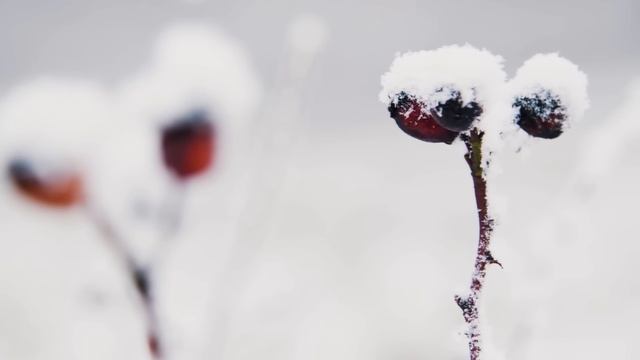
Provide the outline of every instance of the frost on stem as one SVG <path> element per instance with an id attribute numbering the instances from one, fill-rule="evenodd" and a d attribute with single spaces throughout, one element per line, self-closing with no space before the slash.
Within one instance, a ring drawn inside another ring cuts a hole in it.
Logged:
<path id="1" fill-rule="evenodd" d="M 138 293 L 143 304 L 147 321 L 147 343 L 150 353 L 154 359 L 161 359 L 163 354 L 157 321 L 157 316 L 153 302 L 152 285 L 150 275 L 147 269 L 133 265 L 130 270 L 131 276 Z"/>
<path id="2" fill-rule="evenodd" d="M 479 327 L 479 311 L 478 304 L 488 265 L 493 264 L 501 265 L 492 255 L 489 248 L 494 225 L 494 221 L 489 214 L 487 194 L 487 183 L 482 164 L 482 140 L 485 133 L 473 128 L 469 133 L 460 136 L 467 148 L 465 159 L 469 166 L 473 182 L 479 222 L 479 237 L 473 273 L 468 294 L 464 296 L 456 296 L 455 301 L 462 310 L 465 321 L 468 325 L 467 336 L 469 340 L 470 360 L 478 360 L 481 350 L 481 337 Z"/>

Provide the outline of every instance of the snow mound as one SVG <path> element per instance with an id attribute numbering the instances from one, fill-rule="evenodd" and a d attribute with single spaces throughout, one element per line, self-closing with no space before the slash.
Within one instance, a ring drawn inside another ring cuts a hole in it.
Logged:
<path id="1" fill-rule="evenodd" d="M 121 91 L 122 100 L 129 111 L 138 118 L 152 121 L 157 124 L 164 124 L 195 110 L 205 110 L 217 119 L 232 122 L 244 120 L 253 112 L 260 98 L 260 87 L 254 70 L 244 49 L 234 40 L 215 28 L 208 25 L 195 23 L 183 23 L 171 26 L 161 33 L 156 40 L 151 59 L 143 69 L 123 84 Z"/>
<path id="2" fill-rule="evenodd" d="M 15 157 L 23 157 L 33 161 L 41 161 L 49 166 L 56 164 L 68 166 L 82 166 L 89 158 L 103 128 L 109 123 L 112 106 L 107 92 L 98 84 L 88 81 L 43 77 L 15 87 L 0 102 L 0 158 L 3 164 Z"/>
<path id="3" fill-rule="evenodd" d="M 556 53 L 536 54 L 524 63 L 517 71 L 516 75 L 509 83 L 510 93 L 513 99 L 525 97 L 539 97 L 546 98 L 551 97 L 559 100 L 566 114 L 566 118 L 563 127 L 568 128 L 574 122 L 580 119 L 589 106 L 589 101 L 587 93 L 587 86 L 588 82 L 586 74 L 570 61 L 560 56 Z"/>
<path id="4" fill-rule="evenodd" d="M 474 101 L 483 105 L 492 99 L 496 90 L 501 88 L 506 78 L 506 74 L 503 70 L 503 57 L 491 54 L 488 50 L 480 50 L 468 44 L 463 46 L 455 45 L 445 46 L 435 50 L 412 52 L 407 52 L 396 57 L 391 66 L 389 71 L 382 76 L 381 83 L 383 88 L 378 98 L 387 105 L 403 92 L 418 97 L 424 102 L 428 109 L 433 108 L 449 99 L 454 92 L 458 92 L 464 105 Z"/>

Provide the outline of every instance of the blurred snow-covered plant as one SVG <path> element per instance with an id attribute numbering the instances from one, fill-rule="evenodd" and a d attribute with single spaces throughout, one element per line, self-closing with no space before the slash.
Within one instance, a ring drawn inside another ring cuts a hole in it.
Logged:
<path id="1" fill-rule="evenodd" d="M 114 94 L 91 82 L 56 79 L 43 79 L 17 87 L 0 102 L 0 160 L 10 182 L 18 192 L 41 204 L 57 208 L 75 208 L 85 213 L 121 262 L 139 298 L 146 322 L 149 353 L 155 359 L 163 358 L 165 353 L 154 299 L 153 262 L 158 246 L 166 238 L 175 236 L 182 214 L 183 191 L 189 180 L 210 170 L 221 159 L 231 163 L 229 154 L 242 149 L 236 140 L 257 103 L 260 93 L 258 82 L 244 50 L 233 40 L 206 24 L 181 24 L 169 28 L 159 36 L 150 62 Z M 158 237 L 151 240 L 135 231 L 141 219 L 151 219 L 152 237 Z"/>
<path id="2" fill-rule="evenodd" d="M 85 81 L 47 78 L 31 82 L 17 87 L 6 96 L 0 106 L 0 129 L 2 148 L 2 162 L 9 180 L 19 192 L 38 203 L 49 207 L 77 209 L 85 214 L 120 260 L 140 296 L 141 303 L 145 306 L 148 296 L 148 285 L 142 275 L 141 269 L 128 247 L 126 240 L 113 225 L 110 219 L 101 211 L 92 181 L 98 155 L 110 146 L 103 138 L 119 115 L 108 91 L 93 82 Z M 148 324 L 148 341 L 153 353 L 157 347 L 157 337 L 155 325 Z M 153 316 L 146 310 L 145 318 L 151 323 Z M 115 189 L 103 189 L 99 191 L 110 192 Z"/>
<path id="3" fill-rule="evenodd" d="M 413 137 L 428 142 L 452 144 L 463 143 L 466 150 L 464 157 L 471 171 L 479 220 L 479 237 L 471 281 L 468 294 L 455 296 L 455 301 L 461 309 L 468 328 L 466 332 L 471 360 L 479 359 L 482 351 L 479 302 L 488 267 L 491 263 L 501 265 L 491 253 L 490 244 L 495 225 L 495 215 L 490 208 L 488 180 L 493 155 L 502 147 L 506 136 L 521 130 L 534 137 L 552 139 L 562 134 L 573 120 L 580 118 L 588 106 L 586 75 L 570 62 L 556 54 L 536 55 L 524 63 L 513 79 L 507 82 L 502 63 L 504 59 L 485 50 L 479 50 L 469 45 L 461 46 L 453 45 L 429 51 L 410 52 L 400 55 L 393 62 L 389 71 L 382 76 L 380 100 L 388 106 L 389 113 L 403 131 Z"/>
<path id="4" fill-rule="evenodd" d="M 233 39 L 214 27 L 199 23 L 182 23 L 171 26 L 163 31 L 156 40 L 152 55 L 143 68 L 124 82 L 119 90 L 119 96 L 126 111 L 131 115 L 133 120 L 146 123 L 160 134 L 163 161 L 167 168 L 181 181 L 206 172 L 215 161 L 231 161 L 227 154 L 240 150 L 237 142 L 238 134 L 247 130 L 247 122 L 253 114 L 260 99 L 261 89 L 254 69 L 245 50 Z M 217 148 L 226 155 L 218 159 Z"/>
<path id="5" fill-rule="evenodd" d="M 96 136 L 104 125 L 109 109 L 107 92 L 96 84 L 84 81 L 43 78 L 14 88 L 3 100 L 0 106 L 0 132 L 1 160 L 9 179 L 20 193 L 41 204 L 56 207 L 69 207 L 81 203 L 84 198 L 84 193 L 86 170 L 92 154 L 90 150 L 96 139 Z"/>
<path id="6" fill-rule="evenodd" d="M 172 178 L 159 194 L 160 215 L 157 219 L 156 227 L 163 230 L 156 242 L 150 245 L 143 257 L 144 280 L 149 292 L 148 308 L 153 309 L 152 296 L 154 291 L 153 266 L 159 247 L 178 232 L 183 215 L 187 187 L 193 179 L 204 176 L 215 167 L 217 174 L 226 172 L 243 155 L 245 144 L 241 140 L 260 98 L 261 89 L 248 55 L 236 41 L 214 27 L 200 23 L 182 23 L 171 26 L 163 31 L 156 40 L 151 57 L 141 70 L 122 83 L 117 94 L 121 109 L 130 121 L 135 122 L 152 134 L 151 142 L 154 154 Z M 127 183 L 145 186 L 147 175 L 143 170 Z M 159 345 L 156 353 L 161 354 L 162 350 Z"/>

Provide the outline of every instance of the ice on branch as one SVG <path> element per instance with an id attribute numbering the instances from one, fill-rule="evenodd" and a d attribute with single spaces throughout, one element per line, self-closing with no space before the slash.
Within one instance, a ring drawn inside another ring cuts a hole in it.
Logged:
<path id="1" fill-rule="evenodd" d="M 545 138 L 553 138 L 558 136 L 575 121 L 580 119 L 589 105 L 587 90 L 587 76 L 573 63 L 555 53 L 550 54 L 537 54 L 525 62 L 518 70 L 515 77 L 509 82 L 509 88 L 515 111 L 516 109 L 515 120 L 522 129 L 533 136 Z"/>

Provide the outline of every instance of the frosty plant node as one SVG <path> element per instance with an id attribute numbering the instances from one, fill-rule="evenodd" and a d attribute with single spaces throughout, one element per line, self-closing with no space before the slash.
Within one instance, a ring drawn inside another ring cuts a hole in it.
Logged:
<path id="1" fill-rule="evenodd" d="M 495 221 L 489 205 L 487 174 L 493 157 L 506 137 L 522 131 L 533 137 L 551 139 L 558 137 L 567 129 L 572 121 L 581 117 L 588 106 L 586 75 L 569 61 L 555 54 L 535 55 L 524 63 L 513 79 L 507 81 L 502 58 L 469 45 L 460 46 L 452 45 L 429 51 L 410 52 L 397 56 L 387 73 L 382 76 L 380 100 L 388 106 L 388 111 L 401 130 L 413 137 L 428 142 L 452 144 L 462 143 L 466 150 L 464 157 L 472 176 L 479 224 L 479 236 L 471 281 L 467 293 L 455 296 L 455 301 L 462 311 L 467 326 L 470 360 L 479 360 L 482 351 L 479 302 L 488 266 L 495 264 L 502 266 L 493 256 L 490 247 Z"/>

